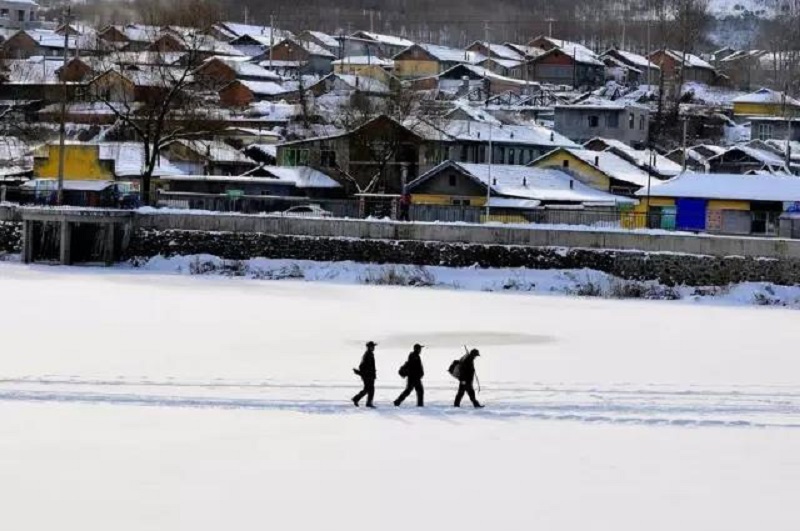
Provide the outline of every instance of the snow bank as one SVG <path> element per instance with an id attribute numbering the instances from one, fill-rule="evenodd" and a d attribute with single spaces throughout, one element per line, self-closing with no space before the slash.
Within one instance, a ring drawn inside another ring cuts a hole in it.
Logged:
<path id="1" fill-rule="evenodd" d="M 469 268 L 430 267 L 390 264 L 381 265 L 350 262 L 326 262 L 257 258 L 242 261 L 224 260 L 209 254 L 166 258 L 160 256 L 145 261 L 125 265 L 121 267 L 149 272 L 194 275 L 214 275 L 264 280 L 288 280 L 345 284 L 385 285 L 436 288 L 488 292 L 522 292 L 536 294 L 568 295 L 625 299 L 677 300 L 701 303 L 772 306 L 800 309 L 800 286 L 780 286 L 768 283 L 745 283 L 722 287 L 670 287 L 654 281 L 627 281 L 602 272 L 588 269 L 574 270 L 537 270 L 521 268 L 480 269 L 476 266 Z"/>

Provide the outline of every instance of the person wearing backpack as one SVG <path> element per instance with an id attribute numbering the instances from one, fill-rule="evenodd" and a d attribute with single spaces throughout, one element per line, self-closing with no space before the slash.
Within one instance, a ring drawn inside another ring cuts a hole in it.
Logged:
<path id="1" fill-rule="evenodd" d="M 421 358 L 421 354 L 423 346 L 419 344 L 415 344 L 412 351 L 409 355 L 408 359 L 400 369 L 399 374 L 403 377 L 407 379 L 406 388 L 394 402 L 394 406 L 400 406 L 405 399 L 409 396 L 413 389 L 416 393 L 418 407 L 424 407 L 424 388 L 422 383 L 422 379 L 424 375 L 424 370 Z"/>
<path id="2" fill-rule="evenodd" d="M 480 354 L 477 349 L 472 349 L 460 359 L 455 370 L 450 372 L 459 379 L 459 387 L 455 399 L 454 406 L 459 408 L 465 392 L 476 409 L 485 407 L 479 403 L 476 397 L 473 383 L 476 377 L 475 360 Z"/>
<path id="3" fill-rule="evenodd" d="M 358 368 L 353 370 L 363 380 L 363 390 L 352 398 L 353 403 L 357 408 L 359 405 L 359 401 L 366 396 L 367 400 L 366 405 L 367 408 L 374 408 L 373 401 L 375 389 L 374 385 L 376 378 L 376 369 L 374 351 L 376 343 L 372 341 L 366 342 L 366 349 Z"/>

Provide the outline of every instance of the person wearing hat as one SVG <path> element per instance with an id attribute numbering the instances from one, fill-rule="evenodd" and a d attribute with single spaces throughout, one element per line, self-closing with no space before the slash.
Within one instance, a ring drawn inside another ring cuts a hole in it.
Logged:
<path id="1" fill-rule="evenodd" d="M 476 375 L 475 364 L 475 360 L 480 354 L 477 349 L 473 349 L 459 360 L 459 370 L 458 374 L 459 382 L 459 387 L 455 399 L 454 406 L 459 408 L 465 392 L 476 409 L 485 407 L 479 403 L 476 397 L 473 383 Z"/>
<path id="2" fill-rule="evenodd" d="M 358 369 L 353 369 L 356 374 L 363 380 L 363 389 L 356 395 L 352 399 L 355 406 L 359 407 L 359 401 L 366 396 L 367 400 L 366 407 L 370 408 L 374 408 L 373 400 L 375 391 L 376 369 L 374 353 L 376 343 L 372 341 L 366 342 L 366 351 L 362 357 Z"/>
<path id="3" fill-rule="evenodd" d="M 394 402 L 394 406 L 400 406 L 404 400 L 408 397 L 412 390 L 416 392 L 418 407 L 424 407 L 424 388 L 422 383 L 422 379 L 424 375 L 424 370 L 420 355 L 424 346 L 416 343 L 405 364 L 401 367 L 400 374 L 407 379 L 406 388 Z"/>

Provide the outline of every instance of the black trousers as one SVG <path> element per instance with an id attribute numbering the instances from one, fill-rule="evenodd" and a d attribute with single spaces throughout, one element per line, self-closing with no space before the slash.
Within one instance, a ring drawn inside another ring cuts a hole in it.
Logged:
<path id="1" fill-rule="evenodd" d="M 366 396 L 367 398 L 367 406 L 372 405 L 375 392 L 375 380 L 362 377 L 363 384 L 363 388 L 353 399 L 357 402 Z"/>
<path id="2" fill-rule="evenodd" d="M 396 406 L 400 404 L 409 396 L 412 391 L 416 391 L 417 402 L 417 406 L 422 407 L 424 406 L 424 388 L 421 380 L 416 380 L 408 379 L 406 388 L 400 395 L 395 402 Z"/>
<path id="3" fill-rule="evenodd" d="M 465 393 L 467 394 L 474 407 L 480 405 L 476 397 L 474 388 L 472 380 L 469 382 L 460 382 L 458 391 L 455 399 L 454 406 L 459 407 Z"/>

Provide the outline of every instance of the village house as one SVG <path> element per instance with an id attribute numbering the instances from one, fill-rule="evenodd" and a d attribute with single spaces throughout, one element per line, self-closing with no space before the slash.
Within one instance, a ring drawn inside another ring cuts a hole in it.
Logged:
<path id="1" fill-rule="evenodd" d="M 65 180 L 135 181 L 140 178 L 145 167 L 145 159 L 144 144 L 135 142 L 112 142 L 90 143 L 67 142 L 65 149 L 65 157 L 64 176 Z M 60 149 L 58 144 L 47 144 L 36 149 L 34 163 L 34 177 L 38 179 L 52 179 L 58 177 L 59 154 Z M 180 170 L 171 164 L 167 158 L 160 157 L 153 176 L 157 177 L 180 174 Z"/>
<path id="2" fill-rule="evenodd" d="M 338 58 L 343 57 L 341 47 L 341 42 L 335 37 L 326 33 L 319 31 L 306 30 L 296 35 L 296 40 L 303 42 L 307 42 L 315 44 L 323 48 Z"/>
<path id="3" fill-rule="evenodd" d="M 709 170 L 711 173 L 734 174 L 759 173 L 791 173 L 787 166 L 785 157 L 766 149 L 761 149 L 748 145 L 737 145 L 726 150 L 722 153 L 708 159 Z"/>
<path id="4" fill-rule="evenodd" d="M 581 148 L 557 148 L 534 161 L 529 165 L 539 168 L 556 168 L 573 176 L 588 186 L 602 191 L 624 196 L 633 196 L 637 191 L 662 180 L 652 176 L 646 171 L 634 165 L 610 151 L 593 151 Z"/>
<path id="5" fill-rule="evenodd" d="M 627 161 L 649 173 L 653 176 L 662 179 L 668 179 L 674 177 L 682 172 L 682 166 L 674 162 L 653 149 L 636 148 L 617 140 L 606 138 L 595 138 L 585 143 L 584 148 L 595 151 L 610 151 Z"/>
<path id="6" fill-rule="evenodd" d="M 350 95 L 357 92 L 370 96 L 385 97 L 391 93 L 391 88 L 382 82 L 370 77 L 354 75 L 348 75 L 332 73 L 326 76 L 316 83 L 307 89 L 317 97 L 327 94 L 346 95 Z"/>
<path id="7" fill-rule="evenodd" d="M 436 76 L 412 80 L 410 86 L 414 90 L 436 90 L 456 96 L 467 96 L 471 93 L 476 92 L 480 93 L 478 98 L 484 101 L 492 96 L 510 92 L 518 94 L 524 94 L 534 91 L 538 84 L 522 80 L 505 77 L 485 68 L 476 65 L 460 64 Z"/>
<path id="8" fill-rule="evenodd" d="M 390 35 L 386 35 L 367 31 L 357 31 L 351 35 L 351 38 L 367 42 L 374 46 L 374 48 L 368 47 L 367 49 L 377 50 L 379 56 L 390 58 L 394 56 L 414 44 L 414 42 L 404 38 Z M 351 50 L 345 50 L 347 56 L 351 54 Z M 367 53 L 363 53 L 359 55 L 367 55 Z"/>
<path id="9" fill-rule="evenodd" d="M 165 184 L 164 191 L 171 193 L 184 193 L 208 195 L 218 195 L 232 197 L 272 196 L 316 199 L 342 197 L 342 186 L 327 175 L 317 170 L 307 167 L 274 167 L 259 167 L 256 175 L 180 175 L 165 177 L 160 180 Z"/>
<path id="10" fill-rule="evenodd" d="M 404 185 L 419 176 L 420 168 L 428 163 L 429 158 L 435 158 L 436 154 L 426 147 L 425 139 L 411 129 L 387 116 L 379 116 L 351 131 L 334 135 L 290 142 L 278 145 L 277 152 L 278 165 L 291 167 L 308 166 L 327 174 L 342 184 L 350 194 L 362 191 L 378 191 L 397 194 L 402 192 Z"/>
<path id="11" fill-rule="evenodd" d="M 509 211 L 516 212 L 551 206 L 580 206 L 611 207 L 636 204 L 635 200 L 610 194 L 585 185 L 571 175 L 555 168 L 539 168 L 515 165 L 501 166 L 445 161 L 408 184 L 408 191 L 412 196 L 413 203 L 422 205 L 467 206 L 478 207 L 485 206 L 488 195 L 490 207 L 497 216 Z"/>
<path id="12" fill-rule="evenodd" d="M 222 87 L 218 92 L 221 106 L 230 107 L 246 107 L 256 102 L 284 100 L 293 99 L 297 97 L 298 93 L 294 88 L 287 88 L 280 84 L 270 81 L 254 81 L 237 79 Z"/>
<path id="13" fill-rule="evenodd" d="M 264 52 L 260 57 L 253 59 L 262 61 L 262 64 L 267 64 L 272 61 L 281 63 L 295 63 L 297 72 L 301 75 L 327 75 L 333 71 L 333 63 L 335 56 L 324 48 L 310 41 L 302 42 L 295 39 L 286 39 Z"/>
<path id="14" fill-rule="evenodd" d="M 733 51 L 725 56 L 715 57 L 714 61 L 714 65 L 720 73 L 727 77 L 731 86 L 738 90 L 749 91 L 763 81 L 765 76 L 763 59 L 769 55 L 769 52 L 762 50 L 743 50 L 741 51 Z"/>
<path id="15" fill-rule="evenodd" d="M 0 28 L 18 29 L 35 27 L 39 25 L 38 18 L 39 4 L 33 1 L 25 0 L 2 0 L 0 3 Z"/>
<path id="16" fill-rule="evenodd" d="M 636 194 L 642 201 L 638 209 L 649 209 L 652 215 L 668 211 L 675 219 L 675 227 L 679 230 L 732 234 L 776 235 L 778 230 L 778 219 L 788 205 L 800 201 L 800 179 L 794 176 L 778 175 L 751 175 L 689 172 L 651 188 L 648 199 L 643 199 L 647 194 L 644 189 Z"/>
<path id="17" fill-rule="evenodd" d="M 0 47 L 6 59 L 25 59 L 33 57 L 53 57 L 62 58 L 64 54 L 65 37 L 51 30 L 37 29 L 25 29 L 17 32 L 4 41 Z M 66 38 L 67 51 L 71 55 L 75 55 L 80 48 L 82 53 L 93 53 L 93 46 L 91 42 L 85 42 L 83 37 L 76 35 L 71 35 Z"/>
<path id="18" fill-rule="evenodd" d="M 691 146 L 686 149 L 685 158 L 686 167 L 689 171 L 698 172 L 709 172 L 710 168 L 709 159 L 725 152 L 726 148 L 719 146 L 705 144 L 703 145 Z M 684 152 L 683 148 L 678 148 L 664 155 L 672 161 L 683 166 L 684 162 Z"/>
<path id="19" fill-rule="evenodd" d="M 268 26 L 255 25 L 236 22 L 223 22 L 212 25 L 208 30 L 208 34 L 220 41 L 231 43 L 237 39 L 247 36 L 257 36 L 264 39 L 268 42 L 273 38 L 275 43 L 294 36 L 291 31 L 285 30 Z M 244 52 L 247 55 L 257 55 L 260 51 L 252 54 Z"/>
<path id="20" fill-rule="evenodd" d="M 241 58 L 213 57 L 206 60 L 194 73 L 199 83 L 212 88 L 224 86 L 236 80 L 262 82 L 282 83 L 283 78 L 275 73 L 257 64 L 252 63 Z"/>
<path id="21" fill-rule="evenodd" d="M 751 131 L 751 138 L 761 140 L 783 140 L 800 141 L 800 117 L 790 118 L 767 116 L 754 117 L 750 117 Z"/>
<path id="22" fill-rule="evenodd" d="M 213 140 L 196 140 L 180 139 L 170 143 L 161 150 L 161 154 L 169 159 L 175 167 L 179 168 L 182 175 L 208 175 L 231 176 L 242 175 L 258 167 L 257 163 L 238 150 L 221 141 Z"/>
<path id="23" fill-rule="evenodd" d="M 423 136 L 434 151 L 439 153 L 443 160 L 468 163 L 504 165 L 525 165 L 556 148 L 563 147 L 577 148 L 579 146 L 567 138 L 545 127 L 533 124 L 521 125 L 496 124 L 488 121 L 460 120 L 447 120 L 442 123 L 430 124 L 419 124 L 416 130 Z"/>
<path id="24" fill-rule="evenodd" d="M 544 83 L 576 87 L 595 87 L 601 85 L 605 80 L 605 65 L 594 52 L 580 44 L 544 37 L 540 37 L 530 42 L 528 46 L 544 49 L 544 53 L 528 60 L 522 68 L 526 69 L 522 77 Z"/>
<path id="25" fill-rule="evenodd" d="M 605 52 L 600 58 L 606 64 L 606 78 L 614 80 L 623 85 L 633 86 L 646 85 L 658 85 L 660 77 L 660 68 L 646 57 L 641 55 L 613 48 Z"/>
<path id="26" fill-rule="evenodd" d="M 394 61 L 391 59 L 380 58 L 375 56 L 347 56 L 332 62 L 334 73 L 341 74 L 355 75 L 371 77 L 383 82 L 387 83 L 394 70 Z"/>
<path id="27" fill-rule="evenodd" d="M 401 79 L 412 79 L 436 76 L 459 64 L 473 64 L 484 57 L 479 54 L 466 50 L 435 45 L 423 44 L 414 44 L 393 57 L 394 65 L 394 75 Z"/>
<path id="28" fill-rule="evenodd" d="M 800 117 L 800 101 L 782 92 L 775 91 L 767 88 L 762 88 L 754 92 L 733 99 L 734 117 L 738 119 L 745 119 L 756 116 L 761 117 L 781 117 L 788 118 L 797 116 Z"/>
<path id="29" fill-rule="evenodd" d="M 147 51 L 162 33 L 162 29 L 158 27 L 139 24 L 127 24 L 125 25 L 109 25 L 97 32 L 97 38 L 101 41 L 107 44 L 110 49 L 121 51 L 136 52 Z"/>
<path id="30" fill-rule="evenodd" d="M 709 85 L 715 84 L 718 78 L 717 72 L 712 65 L 694 54 L 673 50 L 659 50 L 649 55 L 649 59 L 660 68 L 665 85 L 670 92 L 674 92 L 681 79 L 685 82 L 697 82 Z"/>
<path id="31" fill-rule="evenodd" d="M 0 71 L 4 81 L 0 84 L 0 99 L 8 101 L 21 102 L 37 101 L 41 105 L 63 101 L 66 88 L 67 101 L 72 101 L 84 90 L 85 84 L 83 80 L 74 81 L 65 79 L 66 86 L 62 85 L 62 80 L 59 76 L 63 66 L 63 60 L 40 57 L 26 60 L 6 60 Z"/>
<path id="32" fill-rule="evenodd" d="M 584 143 L 594 138 L 599 137 L 617 140 L 634 147 L 643 147 L 649 138 L 649 108 L 638 104 L 607 100 L 598 98 L 592 98 L 579 104 L 569 105 L 556 105 L 555 110 L 555 131 L 579 143 Z"/>

